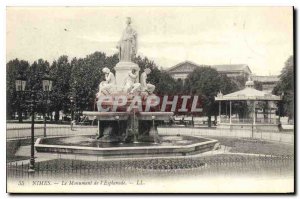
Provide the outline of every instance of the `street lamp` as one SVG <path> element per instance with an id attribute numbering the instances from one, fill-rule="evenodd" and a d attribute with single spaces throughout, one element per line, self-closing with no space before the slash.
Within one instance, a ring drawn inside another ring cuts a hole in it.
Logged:
<path id="1" fill-rule="evenodd" d="M 39 91 L 35 89 L 34 85 L 30 90 L 25 90 L 26 82 L 27 84 L 26 78 L 20 75 L 15 79 L 16 91 L 19 93 L 29 93 L 30 95 L 31 120 L 31 147 L 30 164 L 28 172 L 32 172 L 36 171 L 34 169 L 35 160 L 34 155 L 34 125 L 35 121 L 34 120 L 35 112 L 36 96 L 37 95 Z M 48 76 L 44 76 L 42 80 L 43 87 L 43 91 L 46 92 L 51 91 L 52 89 L 52 79 Z"/>
<path id="2" fill-rule="evenodd" d="M 17 77 L 17 79 L 15 83 L 16 85 L 15 84 L 16 88 L 16 91 L 20 91 L 25 90 L 26 82 L 26 80 L 20 73 Z M 20 102 L 21 104 L 21 99 L 19 95 L 18 98 L 18 118 L 19 122 L 22 122 L 22 112 Z"/>
<path id="3" fill-rule="evenodd" d="M 45 93 L 46 91 L 46 104 L 45 102 L 46 110 L 44 116 L 44 137 L 46 137 L 46 122 L 47 124 L 46 117 L 46 113 L 48 113 L 48 106 L 49 96 L 49 92 L 53 91 L 52 90 L 53 79 L 47 74 L 45 75 L 44 76 L 42 80 L 43 90 Z"/>
<path id="4" fill-rule="evenodd" d="M 70 99 L 71 105 L 70 109 L 71 107 L 71 130 L 73 130 L 73 127 L 74 123 L 73 125 L 74 115 L 74 97 L 71 96 Z"/>

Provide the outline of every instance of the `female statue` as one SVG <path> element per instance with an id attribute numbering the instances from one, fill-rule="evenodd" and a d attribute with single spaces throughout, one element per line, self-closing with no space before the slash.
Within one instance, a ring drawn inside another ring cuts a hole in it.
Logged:
<path id="1" fill-rule="evenodd" d="M 137 51 L 137 34 L 135 30 L 133 30 L 130 24 L 131 24 L 131 19 L 129 16 L 127 19 L 127 26 L 123 33 L 121 38 L 119 42 L 118 43 L 117 47 L 119 51 L 119 58 L 120 62 L 131 62 L 135 56 Z"/>

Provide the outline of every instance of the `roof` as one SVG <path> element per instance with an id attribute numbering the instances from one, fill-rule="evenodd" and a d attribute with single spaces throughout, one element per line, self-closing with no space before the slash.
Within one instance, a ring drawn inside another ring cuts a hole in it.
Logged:
<path id="1" fill-rule="evenodd" d="M 182 67 L 180 66 L 188 65 L 192 67 L 190 68 L 196 69 L 194 68 L 200 67 L 201 67 L 201 66 L 193 62 L 189 61 L 183 61 L 185 62 L 181 62 L 177 64 L 176 65 L 171 67 L 166 70 L 166 71 L 171 72 L 175 72 L 176 69 Z M 187 72 L 191 71 L 189 72 L 191 72 L 194 70 L 190 71 L 188 68 Z"/>
<path id="2" fill-rule="evenodd" d="M 193 62 L 186 60 L 188 61 L 181 62 L 170 68 L 166 70 L 166 71 L 170 73 L 183 72 L 192 72 L 195 68 L 200 67 L 206 66 L 211 67 L 215 69 L 219 72 L 226 72 L 245 71 L 246 73 L 246 70 L 249 74 L 252 73 L 248 65 L 244 64 L 236 64 L 218 65 L 199 65 Z M 178 70 L 178 69 L 183 66 L 186 66 L 185 70 L 183 71 Z M 188 64 L 189 67 L 186 67 Z"/>
<path id="3" fill-rule="evenodd" d="M 214 68 L 219 72 L 235 71 L 249 71 L 247 72 L 252 73 L 248 65 L 246 64 L 227 64 L 225 65 L 212 65 L 213 69 Z"/>
<path id="4" fill-rule="evenodd" d="M 250 100 L 258 100 L 264 101 L 262 100 L 272 101 L 276 101 L 281 100 L 281 97 L 279 96 L 273 95 L 269 93 L 262 91 L 257 90 L 253 88 L 246 87 L 245 89 L 235 92 L 226 95 L 222 95 L 220 92 L 216 98 L 214 99 L 217 101 L 226 101 L 233 100 L 237 101 L 237 100 L 241 101 Z"/>
<path id="5" fill-rule="evenodd" d="M 263 82 L 278 82 L 280 78 L 278 77 L 280 76 L 253 76 L 250 78 L 254 81 Z"/>

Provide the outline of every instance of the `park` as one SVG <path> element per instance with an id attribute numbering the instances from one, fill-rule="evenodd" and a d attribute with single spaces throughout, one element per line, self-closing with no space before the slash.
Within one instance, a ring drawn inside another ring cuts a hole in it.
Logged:
<path id="1" fill-rule="evenodd" d="M 61 56 L 51 64 L 47 61 L 41 59 L 30 64 L 26 61 L 17 59 L 7 62 L 7 121 L 6 142 L 7 178 L 9 187 L 18 187 L 11 192 L 32 192 L 35 186 L 46 187 L 38 192 L 56 192 L 51 186 L 64 186 L 63 191 L 72 192 L 114 192 L 114 187 L 123 192 L 133 192 L 134 186 L 155 187 L 150 192 L 169 192 L 162 189 L 164 182 L 168 184 L 178 180 L 178 184 L 198 184 L 200 187 L 182 187 L 182 192 L 257 192 L 293 192 L 294 164 L 294 107 L 293 97 L 294 93 L 293 80 L 293 56 L 288 57 L 279 81 L 271 93 L 261 89 L 261 85 L 250 77 L 239 77 L 233 80 L 208 65 L 193 70 L 184 81 L 174 79 L 168 72 L 159 69 L 154 62 L 146 57 L 137 56 L 138 33 L 132 26 L 133 20 L 127 16 L 125 28 L 117 45 L 117 53 L 109 57 L 103 52 L 96 52 L 83 58 L 74 58 L 70 61 L 67 56 Z M 238 184 L 246 183 L 252 178 L 257 179 L 251 188 L 247 185 L 236 190 L 226 187 L 226 180 Z M 280 187 L 280 181 L 272 181 L 273 178 L 285 181 L 290 187 Z M 214 179 L 225 178 L 216 190 Z M 267 189 L 265 185 L 273 182 L 277 190 Z M 76 186 L 84 186 L 81 191 L 76 190 Z M 126 185 L 132 188 L 127 190 L 121 187 Z M 147 192 L 146 188 L 136 192 Z M 209 189 L 203 184 L 208 183 Z M 23 183 L 27 186 L 18 186 Z"/>

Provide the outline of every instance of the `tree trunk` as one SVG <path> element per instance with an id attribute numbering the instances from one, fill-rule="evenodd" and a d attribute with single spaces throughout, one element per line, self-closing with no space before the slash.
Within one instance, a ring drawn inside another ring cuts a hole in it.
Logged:
<path id="1" fill-rule="evenodd" d="M 7 118 L 5 119 L 9 120 L 12 119 L 12 115 L 13 117 L 12 113 L 8 112 L 7 112 L 6 116 Z"/>
<path id="2" fill-rule="evenodd" d="M 214 127 L 217 123 L 217 115 L 215 115 L 214 118 L 215 119 L 214 122 Z"/>
<path id="3" fill-rule="evenodd" d="M 194 128 L 194 116 L 192 114 L 192 125 Z"/>
<path id="4" fill-rule="evenodd" d="M 55 121 L 58 121 L 59 119 L 59 111 L 57 110 L 55 110 L 55 116 L 54 117 Z"/>
<path id="5" fill-rule="evenodd" d="M 211 127 L 211 116 L 208 116 L 208 127 Z"/>
<path id="6" fill-rule="evenodd" d="M 18 117 L 19 123 L 22 123 L 23 121 L 21 108 L 20 110 L 19 108 L 18 113 Z"/>

